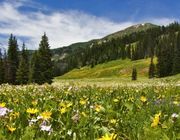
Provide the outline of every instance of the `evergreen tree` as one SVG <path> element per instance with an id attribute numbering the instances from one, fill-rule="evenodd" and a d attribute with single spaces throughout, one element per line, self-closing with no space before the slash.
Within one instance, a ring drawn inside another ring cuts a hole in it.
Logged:
<path id="1" fill-rule="evenodd" d="M 151 62 L 149 68 L 149 78 L 153 78 L 155 75 L 155 66 L 153 60 L 153 55 L 151 58 Z"/>
<path id="2" fill-rule="evenodd" d="M 29 82 L 32 83 L 39 83 L 39 79 L 41 78 L 40 63 L 38 55 L 38 53 L 39 52 L 35 51 L 32 56 L 31 63 L 30 63 L 29 78 Z"/>
<path id="3" fill-rule="evenodd" d="M 51 60 L 52 55 L 51 54 L 49 45 L 48 41 L 48 37 L 44 34 L 40 43 L 39 46 L 38 52 L 35 52 L 32 59 L 31 66 L 30 77 L 30 81 L 33 82 L 40 84 L 47 83 L 52 83 L 53 73 L 53 64 Z"/>
<path id="4" fill-rule="evenodd" d="M 133 68 L 132 73 L 132 80 L 137 80 L 137 72 L 136 68 Z"/>
<path id="5" fill-rule="evenodd" d="M 16 74 L 18 66 L 19 61 L 18 56 L 18 46 L 16 38 L 11 34 L 10 39 L 9 37 L 8 48 L 8 55 L 7 59 L 8 63 L 8 70 L 7 68 L 8 72 L 7 75 L 8 77 L 7 82 L 11 84 L 15 84 L 16 82 Z"/>
<path id="6" fill-rule="evenodd" d="M 173 74 L 177 74 L 180 73 L 180 31 L 177 36 L 177 41 L 175 42 L 177 42 L 174 49 L 174 53 L 173 66 Z"/>
<path id="7" fill-rule="evenodd" d="M 27 50 L 25 48 L 25 44 L 23 43 L 22 49 L 21 56 L 18 69 L 17 68 L 17 73 L 16 77 L 18 85 L 19 84 L 27 84 L 28 82 L 29 67 L 28 57 Z"/>
<path id="8" fill-rule="evenodd" d="M 8 81 L 8 65 L 7 54 L 5 50 L 4 53 L 3 59 L 4 73 L 4 83 L 7 83 Z"/>
<path id="9" fill-rule="evenodd" d="M 0 84 L 4 83 L 4 68 L 3 59 L 1 51 L 1 48 L 0 51 Z"/>

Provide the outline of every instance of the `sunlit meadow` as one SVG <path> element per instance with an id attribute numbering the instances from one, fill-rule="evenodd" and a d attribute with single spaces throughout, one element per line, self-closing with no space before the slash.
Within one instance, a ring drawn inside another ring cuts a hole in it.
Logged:
<path id="1" fill-rule="evenodd" d="M 159 139 L 168 140 L 173 140 L 180 139 L 180 89 L 179 85 L 165 84 L 159 84 L 145 85 L 141 84 L 133 87 L 129 86 L 111 87 L 85 86 L 86 87 L 70 86 L 45 85 L 41 86 L 36 85 L 20 86 L 14 86 L 4 85 L 0 86 L 0 139 L 5 140 L 17 139 L 18 140 L 29 140 L 36 139 L 41 140 L 45 139 L 56 140 L 64 139 L 69 140 L 128 140 L 134 139 L 145 140 L 161 140 Z"/>

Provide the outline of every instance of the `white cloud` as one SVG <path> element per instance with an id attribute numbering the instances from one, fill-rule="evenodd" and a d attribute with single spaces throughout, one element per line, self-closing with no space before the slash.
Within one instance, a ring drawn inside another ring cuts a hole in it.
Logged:
<path id="1" fill-rule="evenodd" d="M 114 22 L 104 18 L 98 17 L 81 12 L 77 11 L 62 11 L 50 12 L 47 14 L 41 12 L 42 10 L 31 11 L 27 12 L 22 12 L 19 7 L 25 6 L 24 3 L 27 4 L 28 0 L 19 0 L 19 2 L 5 2 L 1 3 L 0 8 L 0 34 L 4 35 L 8 35 L 12 33 L 20 38 L 19 42 L 23 41 L 22 37 L 29 38 L 25 42 L 28 48 L 33 49 L 38 48 L 38 44 L 40 40 L 43 33 L 46 32 L 47 36 L 49 37 L 49 41 L 51 48 L 55 48 L 69 45 L 76 42 L 80 42 L 102 37 L 109 34 L 123 29 L 136 23 L 134 22 L 126 22 L 120 23 Z M 171 20 L 166 19 L 153 19 L 154 23 L 163 24 L 171 22 Z M 34 7 L 34 2 L 29 4 Z M 0 38 L 0 42 L 3 40 Z M 4 39 L 3 42 L 4 44 Z"/>

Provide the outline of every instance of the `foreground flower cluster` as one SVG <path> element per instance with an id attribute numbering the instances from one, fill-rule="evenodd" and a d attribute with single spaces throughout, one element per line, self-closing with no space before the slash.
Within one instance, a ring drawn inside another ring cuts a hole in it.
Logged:
<path id="1" fill-rule="evenodd" d="M 146 140 L 172 139 L 176 139 L 180 138 L 180 87 L 171 85 L 161 86 L 156 86 L 128 87 L 104 88 L 100 87 L 75 87 L 71 86 L 63 87 L 43 85 L 43 86 L 32 85 L 26 86 L 14 86 L 4 85 L 0 87 L 0 139 L 4 140 L 19 139 L 25 140 L 40 139 L 48 139 L 57 140 L 61 139 L 70 140 L 127 140 L 135 139 Z"/>

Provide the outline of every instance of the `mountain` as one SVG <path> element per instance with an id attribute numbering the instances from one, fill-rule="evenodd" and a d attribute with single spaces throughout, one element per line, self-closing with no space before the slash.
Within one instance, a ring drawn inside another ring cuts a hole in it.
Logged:
<path id="1" fill-rule="evenodd" d="M 57 58 L 55 59 L 59 58 L 57 57 L 58 55 L 61 60 L 63 55 L 64 57 L 64 54 L 68 54 L 71 53 L 77 49 L 81 48 L 88 47 L 97 42 L 99 43 L 108 41 L 131 34 L 137 32 L 145 31 L 152 28 L 158 27 L 159 26 L 149 23 L 145 23 L 143 24 L 139 24 L 131 26 L 125 29 L 111 34 L 104 37 L 100 39 L 96 39 L 85 42 L 80 42 L 72 44 L 71 45 L 59 48 L 53 49 L 52 50 L 53 55 L 55 56 L 54 59 Z"/>
<path id="2" fill-rule="evenodd" d="M 125 35 L 129 35 L 136 32 L 139 32 L 148 30 L 148 29 L 157 27 L 158 26 L 150 23 L 142 23 L 144 24 L 139 24 L 131 26 L 121 31 L 116 32 L 105 37 L 102 39 L 109 40 L 125 36 Z"/>
<path id="3" fill-rule="evenodd" d="M 87 52 L 92 50 L 89 48 L 93 48 L 98 45 L 107 44 L 113 44 L 110 42 L 120 42 L 118 41 L 124 39 L 125 40 L 129 38 L 129 36 L 133 39 L 129 39 L 132 42 L 127 42 L 123 44 L 136 44 L 137 39 L 133 38 L 137 36 L 138 36 L 144 32 L 151 29 L 158 28 L 159 26 L 153 24 L 147 23 L 144 24 L 139 24 L 132 26 L 120 31 L 111 34 L 100 39 L 91 40 L 86 42 L 83 42 L 75 43 L 65 47 L 54 49 L 52 49 L 53 56 L 53 60 L 55 64 L 55 75 L 60 75 L 65 73 L 72 69 L 77 67 L 81 67 L 85 65 L 89 65 L 93 61 L 95 60 L 89 60 L 91 59 L 89 55 L 91 55 L 91 52 Z M 85 56 L 88 56 L 87 60 L 83 60 L 86 59 Z M 82 59 L 83 61 L 83 62 L 81 61 Z M 103 62 L 102 60 L 101 64 Z M 117 41 L 114 40 L 119 40 Z M 104 56 L 107 57 L 109 56 Z"/>

